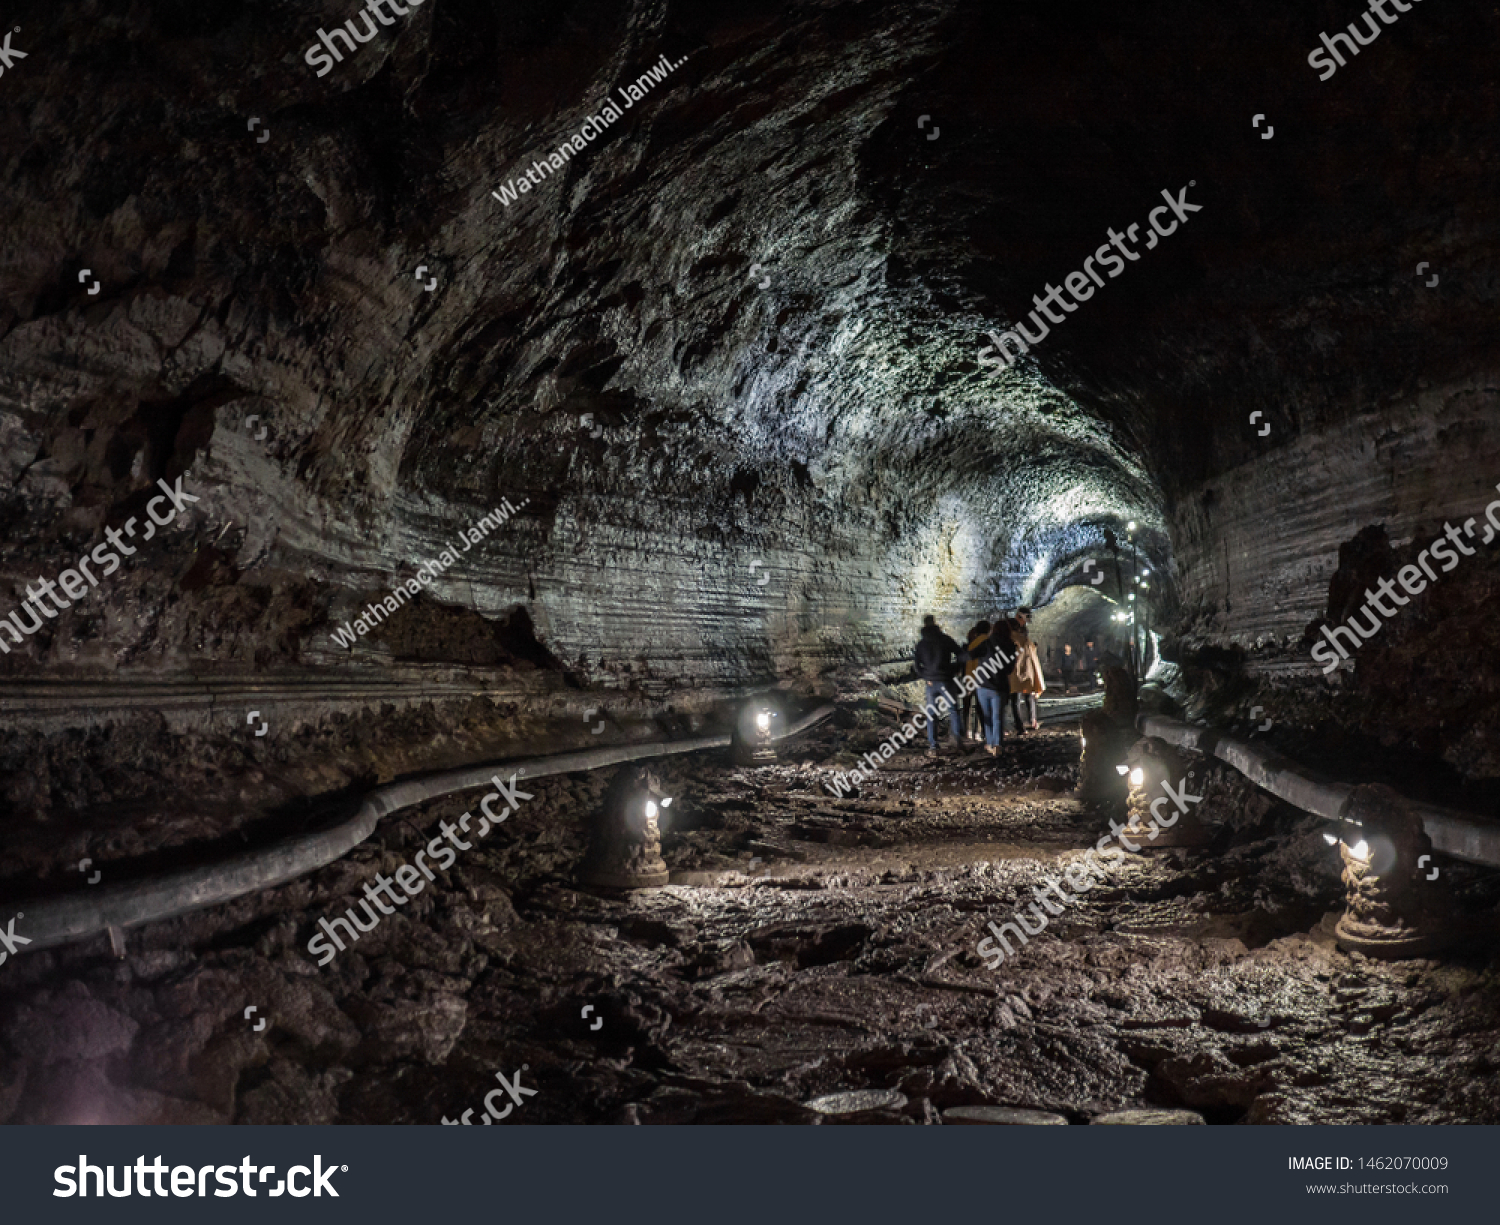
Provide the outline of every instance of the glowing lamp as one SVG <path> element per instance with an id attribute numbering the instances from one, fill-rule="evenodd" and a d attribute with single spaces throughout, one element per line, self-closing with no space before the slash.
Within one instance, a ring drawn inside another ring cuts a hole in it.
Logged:
<path id="1" fill-rule="evenodd" d="M 1208 833 L 1195 809 L 1198 797 L 1189 802 L 1178 799 L 1173 787 L 1183 787 L 1188 763 L 1175 748 L 1163 740 L 1147 737 L 1133 745 L 1127 756 L 1129 791 L 1126 805 L 1128 822 L 1118 835 L 1123 849 L 1198 846 L 1208 841 Z"/>
<path id="2" fill-rule="evenodd" d="M 616 889 L 656 888 L 668 883 L 669 873 L 661 854 L 661 835 L 656 820 L 667 803 L 659 778 L 647 767 L 625 766 L 616 774 L 605 794 L 602 810 L 593 817 L 589 846 L 578 874 L 582 883 Z"/>
<path id="3" fill-rule="evenodd" d="M 1358 829 L 1346 831 L 1340 849 L 1347 906 L 1333 933 L 1340 948 L 1387 960 L 1427 956 L 1451 940 L 1456 928 L 1451 886 L 1436 885 L 1438 870 L 1427 871 L 1435 849 L 1420 817 L 1404 799 L 1386 785 L 1370 784 L 1355 787 L 1348 803 L 1346 820 Z"/>
<path id="4" fill-rule="evenodd" d="M 751 766 L 765 765 L 777 761 L 772 737 L 774 729 L 781 718 L 781 713 L 774 704 L 763 699 L 758 699 L 743 707 L 736 718 L 731 740 L 731 755 L 736 764 Z"/>

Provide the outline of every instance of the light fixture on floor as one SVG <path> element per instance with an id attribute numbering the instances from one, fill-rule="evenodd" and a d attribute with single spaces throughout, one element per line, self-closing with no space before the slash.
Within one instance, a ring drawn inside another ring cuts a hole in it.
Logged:
<path id="1" fill-rule="evenodd" d="M 1433 845 L 1420 820 L 1391 788 L 1381 785 L 1363 785 L 1355 788 L 1347 806 L 1348 821 L 1359 828 L 1339 839 L 1347 906 L 1335 929 L 1336 942 L 1346 950 L 1386 959 L 1427 956 L 1450 941 L 1455 925 L 1451 889 L 1442 884 L 1439 870 L 1423 871 L 1433 858 Z"/>
<path id="2" fill-rule="evenodd" d="M 1129 790 L 1127 805 L 1128 822 L 1118 836 L 1125 850 L 1197 846 L 1207 842 L 1207 833 L 1192 802 L 1184 808 L 1176 798 L 1190 793 L 1187 787 L 1187 761 L 1174 747 L 1160 738 L 1149 737 L 1136 741 L 1127 755 Z"/>
<path id="3" fill-rule="evenodd" d="M 756 698 L 742 707 L 736 718 L 731 741 L 731 755 L 736 764 L 754 766 L 769 764 L 777 760 L 773 741 L 782 719 L 781 712 L 774 702 L 765 698 Z"/>
<path id="4" fill-rule="evenodd" d="M 673 799 L 665 795 L 659 778 L 644 766 L 625 766 L 615 775 L 606 794 L 602 809 L 595 819 L 589 848 L 578 874 L 580 882 L 609 888 L 630 889 L 658 887 L 668 883 L 669 873 L 661 854 L 660 821 Z"/>
<path id="5" fill-rule="evenodd" d="M 1118 805 L 1124 799 L 1124 774 L 1127 768 L 1115 765 L 1118 774 L 1109 767 L 1117 762 L 1124 746 L 1121 731 L 1111 718 L 1099 710 L 1085 712 L 1082 718 L 1082 747 L 1076 796 L 1081 799 Z"/>

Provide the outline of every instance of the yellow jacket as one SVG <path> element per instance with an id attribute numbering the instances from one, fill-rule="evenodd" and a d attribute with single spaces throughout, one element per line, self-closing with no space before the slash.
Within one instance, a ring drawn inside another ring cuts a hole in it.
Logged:
<path id="1" fill-rule="evenodd" d="M 977 637 L 968 643 L 967 650 L 971 653 L 975 652 L 978 646 L 986 641 L 989 636 L 988 633 Z M 973 675 L 978 666 L 978 660 L 972 660 L 965 664 L 965 676 Z"/>

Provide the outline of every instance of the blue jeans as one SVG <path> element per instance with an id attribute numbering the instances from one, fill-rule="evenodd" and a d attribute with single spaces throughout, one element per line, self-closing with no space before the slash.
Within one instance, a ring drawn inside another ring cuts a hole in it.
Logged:
<path id="1" fill-rule="evenodd" d="M 939 698 L 947 703 L 947 713 L 951 731 L 955 744 L 961 743 L 962 737 L 958 701 L 954 693 L 955 686 L 951 682 L 929 681 L 926 685 L 926 702 L 924 708 L 927 718 L 927 737 L 931 748 L 936 749 L 937 745 L 935 728 Z"/>
<path id="2" fill-rule="evenodd" d="M 1003 719 L 1004 697 L 1000 691 L 982 687 L 977 692 L 985 733 L 985 741 L 988 746 L 999 746 L 1003 741 Z"/>

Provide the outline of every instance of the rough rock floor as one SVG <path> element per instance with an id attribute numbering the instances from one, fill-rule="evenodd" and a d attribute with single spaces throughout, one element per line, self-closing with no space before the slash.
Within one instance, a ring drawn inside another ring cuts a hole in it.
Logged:
<path id="1" fill-rule="evenodd" d="M 738 769 L 719 754 L 666 760 L 660 770 L 676 797 L 664 846 L 674 884 L 625 896 L 577 889 L 570 877 L 610 772 L 537 780 L 532 801 L 420 895 L 321 970 L 304 948 L 319 918 L 342 912 L 379 869 L 390 875 L 464 808 L 457 797 L 393 818 L 350 858 L 280 890 L 132 934 L 128 958 L 114 961 L 104 943 L 18 957 L 0 969 L 0 1122 L 436 1123 L 471 1110 L 477 1124 L 498 1072 L 532 1090 L 505 1122 L 935 1122 L 946 1107 L 983 1103 L 1054 1110 L 1076 1123 L 1122 1105 L 1187 1106 L 1214 1122 L 1500 1122 L 1500 975 L 1490 953 L 1496 889 L 1486 876 L 1451 864 L 1443 874 L 1474 933 L 1441 960 L 1383 964 L 1338 952 L 1329 937 L 1340 897 L 1334 859 L 1313 823 L 1205 765 L 1202 812 L 1218 831 L 1212 848 L 1133 857 L 993 972 L 974 953 L 987 919 L 999 921 L 1107 829 L 1103 816 L 1066 797 L 1078 764 L 1076 724 L 1008 740 L 1004 761 L 900 754 L 855 796 L 836 800 L 822 784 L 890 733 L 890 718 L 864 713 L 816 730 L 774 767 Z M 805 1102 L 838 1091 L 895 1089 L 905 1103 L 836 1118 L 811 1112 Z"/>

